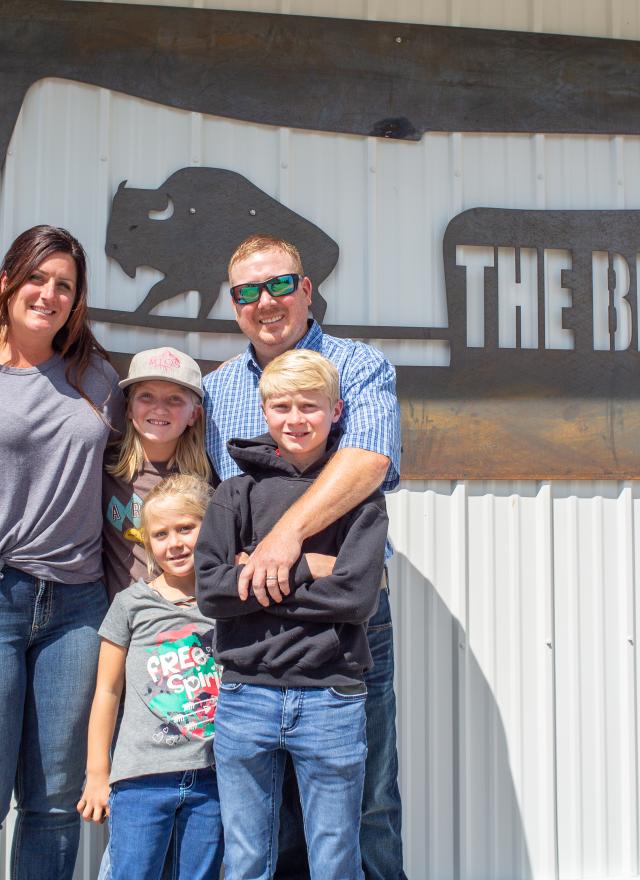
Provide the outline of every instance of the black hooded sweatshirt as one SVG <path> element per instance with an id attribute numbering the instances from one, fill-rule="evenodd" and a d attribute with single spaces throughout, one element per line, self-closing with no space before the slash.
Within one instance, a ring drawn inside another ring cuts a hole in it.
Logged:
<path id="1" fill-rule="evenodd" d="M 237 595 L 238 577 L 243 567 L 234 563 L 237 552 L 251 552 L 310 485 L 338 447 L 339 436 L 330 435 L 327 452 L 302 473 L 278 455 L 274 441 L 268 434 L 252 439 L 233 439 L 228 442 L 228 451 L 244 473 L 221 482 L 206 513 L 195 551 L 198 605 L 203 614 L 217 620 L 215 657 L 224 667 L 223 680 L 226 684 L 240 682 L 272 686 L 315 687 L 342 686 L 358 683 L 372 664 L 366 633 L 368 619 L 376 611 L 384 562 L 384 551 L 388 524 L 384 496 L 378 491 L 321 532 L 303 541 L 302 555 L 290 573 L 290 595 L 264 609 L 251 594 L 244 603 Z M 332 575 L 313 580 L 304 556 L 307 551 L 337 556 Z"/>

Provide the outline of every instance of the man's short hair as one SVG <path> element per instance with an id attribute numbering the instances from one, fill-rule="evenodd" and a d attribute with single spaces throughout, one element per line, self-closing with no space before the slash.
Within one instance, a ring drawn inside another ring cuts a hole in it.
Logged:
<path id="1" fill-rule="evenodd" d="M 333 363 L 317 352 L 306 349 L 291 349 L 278 356 L 265 367 L 258 386 L 263 404 L 268 399 L 278 395 L 309 391 L 319 391 L 327 396 L 332 407 L 340 398 L 339 374 Z"/>
<path id="2" fill-rule="evenodd" d="M 274 249 L 279 250 L 291 258 L 293 264 L 292 271 L 302 276 L 304 272 L 299 251 L 294 244 L 287 241 L 268 234 L 255 234 L 248 237 L 240 243 L 232 255 L 228 265 L 228 273 L 229 277 L 235 264 L 244 260 L 256 253 Z"/>

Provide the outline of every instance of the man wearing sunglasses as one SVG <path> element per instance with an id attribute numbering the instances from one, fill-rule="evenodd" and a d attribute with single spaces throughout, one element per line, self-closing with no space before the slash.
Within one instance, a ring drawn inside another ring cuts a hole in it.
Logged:
<path id="1" fill-rule="evenodd" d="M 319 351 L 338 367 L 344 410 L 339 424 L 343 432 L 339 450 L 301 498 L 289 509 L 266 538 L 257 545 L 239 579 L 239 594 L 247 596 L 250 589 L 259 600 L 280 601 L 289 591 L 289 570 L 300 557 L 303 540 L 322 530 L 356 506 L 378 488 L 393 489 L 399 481 L 400 431 L 394 369 L 380 352 L 363 343 L 328 336 L 308 314 L 312 293 L 312 281 L 305 276 L 297 248 L 288 242 L 265 235 L 255 235 L 240 243 L 229 263 L 230 291 L 237 323 L 250 342 L 246 351 L 204 378 L 207 448 L 221 480 L 240 472 L 225 448 L 230 437 L 250 438 L 267 431 L 261 409 L 258 384 L 263 367 L 283 352 L 296 347 Z M 366 706 L 368 749 L 360 840 L 366 880 L 406 880 L 402 865 L 401 806 L 397 782 L 397 763 L 393 677 L 393 644 L 387 585 L 380 593 L 379 609 L 369 623 L 369 642 L 375 666 L 365 678 L 368 691 Z M 291 827 L 282 827 L 277 880 L 302 880 L 306 875 L 291 847 Z"/>

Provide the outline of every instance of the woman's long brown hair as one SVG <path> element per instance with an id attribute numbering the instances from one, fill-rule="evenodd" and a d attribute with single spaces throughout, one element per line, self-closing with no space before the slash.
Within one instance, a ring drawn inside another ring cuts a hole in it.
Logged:
<path id="1" fill-rule="evenodd" d="M 75 262 L 77 279 L 74 303 L 67 322 L 56 334 L 52 343 L 54 351 L 59 352 L 65 361 L 65 376 L 70 385 L 96 409 L 82 389 L 82 379 L 94 354 L 109 362 L 108 354 L 95 338 L 90 328 L 88 319 L 86 254 L 81 244 L 66 229 L 45 225 L 39 225 L 26 230 L 18 236 L 10 247 L 0 267 L 0 277 L 5 279 L 4 289 L 0 293 L 0 341 L 6 341 L 9 325 L 9 301 L 41 263 L 55 253 L 69 254 Z"/>

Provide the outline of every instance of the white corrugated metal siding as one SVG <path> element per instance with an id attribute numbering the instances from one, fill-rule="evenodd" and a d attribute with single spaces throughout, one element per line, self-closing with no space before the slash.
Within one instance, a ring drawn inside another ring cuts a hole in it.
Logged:
<path id="1" fill-rule="evenodd" d="M 398 717 L 407 873 L 411 880 L 626 878 L 639 876 L 636 598 L 640 492 L 636 483 L 410 482 L 388 500 L 397 553 L 391 568 L 396 628 Z M 90 251 L 92 305 L 127 308 L 142 299 L 157 273 L 144 269 L 132 280 L 103 255 L 109 204 L 119 183 L 154 189 L 181 166 L 202 165 L 231 168 L 318 225 L 341 244 L 340 264 L 323 286 L 328 323 L 447 324 L 441 248 L 446 223 L 458 212 L 476 206 L 535 208 L 640 208 L 640 137 L 428 134 L 417 144 L 265 127 L 177 111 L 96 88 L 51 80 L 34 85 L 26 99 L 11 145 L 0 192 L 0 244 L 3 250 L 18 231 L 40 221 L 66 225 Z M 297 0 L 234 2 L 192 2 L 191 6 L 555 32 L 640 39 L 640 4 L 635 0 L 364 0 Z M 159 332 L 102 326 L 98 334 L 111 350 L 128 352 L 169 341 L 203 358 L 222 359 L 240 349 L 240 337 Z M 444 364 L 447 356 L 438 345 L 386 341 L 382 347 L 397 364 Z M 103 833 L 85 833 L 76 878 L 95 878 Z M 164 313 L 196 315 L 198 296 L 193 292 L 164 305 Z M 4 836 L 0 845 L 0 880 L 9 873 Z M 232 317 L 227 298 L 220 298 L 213 315 Z"/>
<path id="2" fill-rule="evenodd" d="M 409 872 L 412 877 L 526 878 L 633 877 L 638 874 L 637 829 L 637 750 L 634 564 L 638 548 L 638 485 L 626 483 L 513 483 L 408 484 L 390 500 L 397 555 L 394 568 L 401 757 Z"/>

